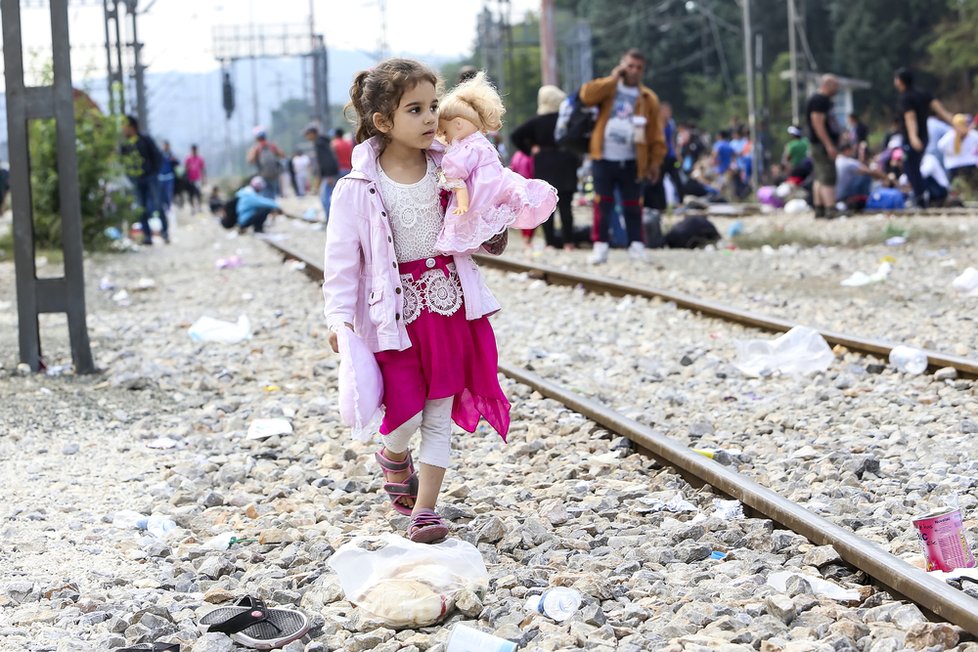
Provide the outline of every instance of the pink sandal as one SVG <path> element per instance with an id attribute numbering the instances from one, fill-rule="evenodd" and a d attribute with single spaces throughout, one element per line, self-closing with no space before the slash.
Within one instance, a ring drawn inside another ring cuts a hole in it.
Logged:
<path id="1" fill-rule="evenodd" d="M 449 528 L 438 514 L 432 510 L 426 509 L 421 509 L 414 514 L 407 532 L 409 540 L 418 543 L 433 543 L 438 542 L 446 538 L 449 532 Z"/>
<path id="2" fill-rule="evenodd" d="M 407 471 L 411 474 L 401 482 L 386 482 L 383 486 L 384 490 L 391 499 L 393 508 L 399 513 L 408 516 L 412 515 L 413 506 L 407 506 L 402 502 L 406 499 L 416 499 L 418 494 L 418 478 L 413 465 L 413 460 L 409 452 L 403 461 L 396 461 L 389 458 L 385 455 L 386 447 L 375 453 L 375 458 L 382 469 L 385 479 L 389 473 Z"/>

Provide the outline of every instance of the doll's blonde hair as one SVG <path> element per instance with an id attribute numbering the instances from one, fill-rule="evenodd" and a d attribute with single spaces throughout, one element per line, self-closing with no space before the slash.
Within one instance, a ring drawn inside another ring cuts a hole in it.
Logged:
<path id="1" fill-rule="evenodd" d="M 441 100 L 439 110 L 439 119 L 449 120 L 459 117 L 466 119 L 475 124 L 482 133 L 497 131 L 502 128 L 502 117 L 505 113 L 506 109 L 497 91 L 487 79 L 485 71 L 480 71 L 472 78 L 456 86 Z"/>

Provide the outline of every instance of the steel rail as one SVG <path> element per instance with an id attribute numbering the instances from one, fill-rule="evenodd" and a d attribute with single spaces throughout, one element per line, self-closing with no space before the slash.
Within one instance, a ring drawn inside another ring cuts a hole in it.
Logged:
<path id="1" fill-rule="evenodd" d="M 660 289 L 623 280 L 525 262 L 502 256 L 474 255 L 480 265 L 505 271 L 524 273 L 552 284 L 578 286 L 592 292 L 607 293 L 616 296 L 638 296 L 674 302 L 679 307 L 758 329 L 775 332 L 785 332 L 801 324 L 788 320 L 737 308 L 684 293 Z M 897 344 L 889 341 L 861 337 L 829 329 L 816 329 L 830 345 L 841 345 L 853 351 L 885 358 Z M 928 349 L 924 349 L 928 359 L 928 368 L 933 371 L 945 367 L 952 367 L 963 377 L 978 378 L 978 360 Z"/>
<path id="2" fill-rule="evenodd" d="M 820 545 L 831 545 L 846 563 L 861 571 L 895 595 L 905 597 L 936 616 L 978 637 L 978 601 L 889 553 L 878 545 L 862 538 L 747 478 L 699 454 L 682 444 L 589 398 L 570 391 L 523 368 L 500 362 L 499 371 L 509 378 L 532 389 L 633 442 L 640 450 L 691 477 L 739 501 L 756 512 Z M 266 241 L 286 258 L 305 262 L 304 272 L 311 278 L 321 282 L 323 277 L 322 267 L 289 247 L 278 242 Z M 608 279 L 592 277 L 606 283 Z"/>

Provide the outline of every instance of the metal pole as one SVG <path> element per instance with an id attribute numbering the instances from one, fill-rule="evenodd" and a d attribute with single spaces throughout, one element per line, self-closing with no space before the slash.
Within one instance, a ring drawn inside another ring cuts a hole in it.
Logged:
<path id="1" fill-rule="evenodd" d="M 754 188 L 758 188 L 758 161 L 757 130 L 755 106 L 754 65 L 752 50 L 753 44 L 753 38 L 750 11 L 750 0 L 741 0 L 744 36 L 744 50 L 747 93 L 749 132 L 752 145 L 751 154 L 752 163 L 751 168 L 751 182 Z"/>
<path id="2" fill-rule="evenodd" d="M 110 114 L 115 115 L 116 113 L 115 99 L 113 89 L 113 82 L 114 76 L 112 62 L 112 53 L 110 31 L 109 25 L 110 17 L 109 0 L 103 0 L 104 25 L 105 41 L 105 48 L 107 59 L 107 77 L 108 105 Z"/>
<path id="3" fill-rule="evenodd" d="M 125 90 L 125 85 L 123 81 L 123 58 L 122 49 L 121 26 L 119 11 L 119 5 L 121 0 L 112 0 L 114 9 L 113 9 L 115 25 L 115 42 L 117 65 L 115 82 L 118 86 L 119 100 L 119 108 L 121 113 L 126 113 Z"/>
<path id="4" fill-rule="evenodd" d="M 540 35 L 540 47 L 542 79 L 543 85 L 557 85 L 557 60 L 554 37 L 554 0 L 541 0 Z"/>
<path id="5" fill-rule="evenodd" d="M 800 124 L 800 112 L 798 92 L 797 66 L 796 63 L 797 56 L 796 33 L 796 17 L 794 0 L 787 0 L 788 8 L 789 39 L 790 72 L 791 94 L 792 118 L 793 124 L 797 125 Z"/>
<path id="6" fill-rule="evenodd" d="M 141 61 L 141 52 L 143 44 L 138 41 L 137 26 L 137 10 L 138 0 L 127 0 L 127 8 L 131 17 L 132 31 L 132 45 L 134 60 L 134 74 L 136 98 L 136 111 L 140 126 L 140 130 L 145 133 L 151 133 L 148 121 L 148 112 L 146 98 L 145 78 L 144 74 L 145 68 Z"/>

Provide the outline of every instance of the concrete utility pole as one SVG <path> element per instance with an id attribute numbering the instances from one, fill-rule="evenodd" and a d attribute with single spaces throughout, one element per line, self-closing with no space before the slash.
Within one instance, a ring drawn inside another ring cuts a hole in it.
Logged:
<path id="1" fill-rule="evenodd" d="M 794 0 L 787 0 L 789 31 L 789 50 L 790 62 L 792 118 L 793 124 L 798 125 L 800 122 L 800 113 L 798 93 L 797 65 L 796 62 L 797 56 L 796 33 L 796 20 Z"/>
<path id="2" fill-rule="evenodd" d="M 547 85 L 557 85 L 557 59 L 555 45 L 554 16 L 554 0 L 541 0 L 540 33 L 540 41 L 542 84 Z"/>
<path id="3" fill-rule="evenodd" d="M 752 158 L 751 173 L 752 184 L 756 189 L 759 176 L 757 155 L 758 151 L 755 103 L 754 73 L 752 49 L 753 39 L 750 10 L 750 0 L 741 0 L 743 23 L 745 68 L 747 92 L 748 114 L 748 120 L 752 147 L 751 154 Z"/>

